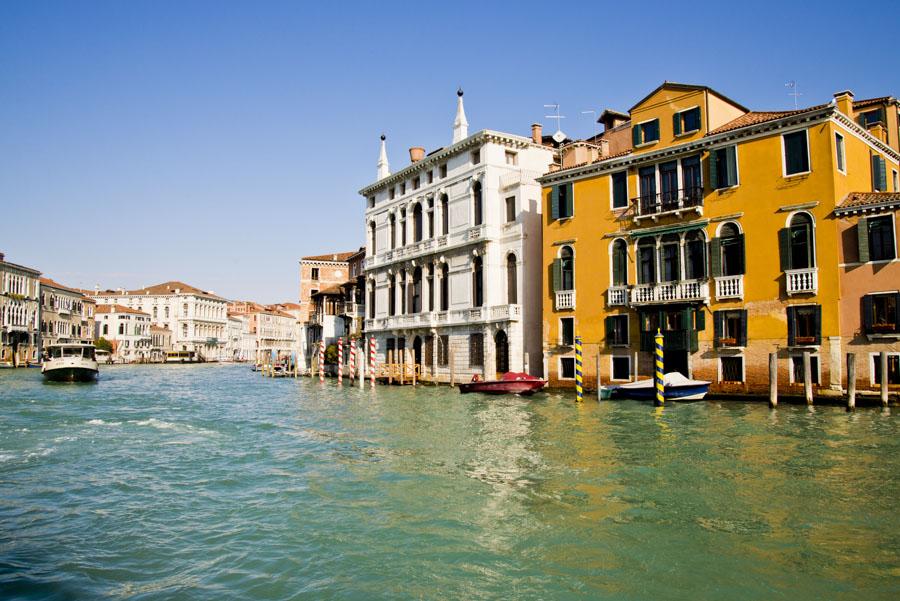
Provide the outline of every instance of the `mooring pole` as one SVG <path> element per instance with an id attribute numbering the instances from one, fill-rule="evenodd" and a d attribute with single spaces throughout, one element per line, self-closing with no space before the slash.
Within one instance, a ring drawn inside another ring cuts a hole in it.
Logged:
<path id="1" fill-rule="evenodd" d="M 888 356 L 886 351 L 881 351 L 879 358 L 880 368 L 880 398 L 882 407 L 888 407 Z"/>
<path id="2" fill-rule="evenodd" d="M 319 379 L 320 383 L 324 383 L 324 365 L 325 347 L 325 343 L 323 339 L 319 345 L 319 357 L 318 361 L 319 375 Z"/>
<path id="3" fill-rule="evenodd" d="M 847 390 L 847 411 L 854 411 L 856 403 L 856 362 L 854 353 L 847 353 L 847 375 L 848 379 Z"/>
<path id="4" fill-rule="evenodd" d="M 370 339 L 370 364 L 369 368 L 371 380 L 371 385 L 373 389 L 376 384 L 376 340 L 373 335 Z"/>
<path id="5" fill-rule="evenodd" d="M 575 351 L 576 355 L 575 360 L 575 373 L 576 395 L 576 402 L 583 402 L 583 368 L 582 364 L 583 356 L 582 340 L 580 336 L 575 336 Z"/>
<path id="6" fill-rule="evenodd" d="M 388 380 L 388 384 L 393 384 L 393 371 L 394 363 L 393 365 L 394 357 L 394 350 L 388 350 L 387 353 Z"/>
<path id="7" fill-rule="evenodd" d="M 337 380 L 339 385 L 343 386 L 343 337 L 338 337 L 338 361 Z"/>
<path id="8" fill-rule="evenodd" d="M 453 351 L 451 347 L 448 354 L 449 358 L 450 376 L 450 386 L 453 387 L 455 386 L 455 368 L 454 359 L 455 359 Z"/>
<path id="9" fill-rule="evenodd" d="M 805 351 L 802 356 L 803 364 L 804 390 L 804 394 L 807 405 L 812 405 L 813 403 L 812 383 L 811 378 L 811 357 L 809 351 Z"/>
<path id="10" fill-rule="evenodd" d="M 655 406 L 664 406 L 664 360 L 663 335 L 658 327 L 655 337 L 655 362 L 654 381 L 656 394 L 655 399 Z"/>
<path id="11" fill-rule="evenodd" d="M 597 394 L 597 399 L 600 400 L 602 399 L 602 386 L 600 368 L 601 361 L 600 354 L 600 350 L 598 346 L 597 353 L 595 359 L 596 378 Z"/>
<path id="12" fill-rule="evenodd" d="M 777 352 L 773 352 L 769 354 L 768 368 L 769 370 L 769 406 L 774 409 L 778 404 L 777 370 L 778 369 L 777 362 Z"/>

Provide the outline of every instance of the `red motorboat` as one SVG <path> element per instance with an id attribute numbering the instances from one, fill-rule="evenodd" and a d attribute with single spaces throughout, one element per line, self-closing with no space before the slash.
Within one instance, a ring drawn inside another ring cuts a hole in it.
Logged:
<path id="1" fill-rule="evenodd" d="M 480 380 L 479 376 L 474 376 L 472 382 L 459 385 L 461 393 L 479 392 L 489 394 L 512 394 L 529 395 L 543 388 L 548 383 L 544 380 L 525 373 L 513 372 L 507 372 L 498 380 L 488 381 Z"/>

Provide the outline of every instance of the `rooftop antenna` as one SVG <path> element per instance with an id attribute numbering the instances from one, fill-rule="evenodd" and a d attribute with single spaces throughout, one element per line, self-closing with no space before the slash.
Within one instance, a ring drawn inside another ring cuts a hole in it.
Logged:
<path id="1" fill-rule="evenodd" d="M 798 108 L 798 98 L 803 94 L 799 90 L 796 80 L 791 80 L 783 85 L 791 90 L 788 94 L 789 96 L 793 96 L 794 100 L 794 107 L 796 111 Z"/>
<path id="2" fill-rule="evenodd" d="M 593 138 L 596 143 L 596 138 L 598 134 L 597 129 L 597 114 L 595 110 L 584 110 L 580 112 L 583 114 L 590 114 L 592 117 L 593 128 L 592 126 L 593 134 Z"/>
<path id="3" fill-rule="evenodd" d="M 555 115 L 545 115 L 545 118 L 550 119 L 557 119 L 557 130 L 552 136 L 555 141 L 559 143 L 566 139 L 566 135 L 561 131 L 560 120 L 567 117 L 559 115 L 559 109 L 560 105 L 558 103 L 554 104 L 545 104 L 544 107 L 547 108 L 551 108 L 555 110 Z"/>

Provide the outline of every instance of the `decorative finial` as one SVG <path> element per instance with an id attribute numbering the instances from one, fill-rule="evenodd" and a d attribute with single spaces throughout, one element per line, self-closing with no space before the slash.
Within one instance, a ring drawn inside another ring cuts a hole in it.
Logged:
<path id="1" fill-rule="evenodd" d="M 377 165 L 377 177 L 379 181 L 390 174 L 389 164 L 386 153 L 386 146 L 385 144 L 386 136 L 383 132 L 380 137 L 380 148 L 379 157 Z"/>
<path id="2" fill-rule="evenodd" d="M 386 140 L 386 136 L 383 132 L 380 137 L 381 141 L 385 141 Z"/>
<path id="3" fill-rule="evenodd" d="M 457 91 L 457 96 L 459 97 L 461 97 L 465 94 L 460 86 Z"/>
<path id="4" fill-rule="evenodd" d="M 452 140 L 454 144 L 462 140 L 468 136 L 468 124 L 464 110 L 463 99 L 463 91 L 461 87 L 457 91 L 458 100 L 457 101 L 457 112 L 453 129 L 453 138 Z"/>

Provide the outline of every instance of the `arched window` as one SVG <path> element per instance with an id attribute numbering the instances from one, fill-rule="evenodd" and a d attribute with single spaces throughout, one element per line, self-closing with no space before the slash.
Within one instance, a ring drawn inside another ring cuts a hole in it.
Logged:
<path id="1" fill-rule="evenodd" d="M 483 276 L 483 258 L 479 256 L 474 258 L 473 265 L 473 307 L 479 307 L 483 306 L 484 297 Z"/>
<path id="2" fill-rule="evenodd" d="M 516 258 L 514 254 L 510 253 L 507 257 L 506 273 L 507 275 L 507 300 L 508 304 L 517 304 L 517 271 Z"/>
<path id="3" fill-rule="evenodd" d="M 413 277 L 411 295 L 411 302 L 410 313 L 418 313 L 422 311 L 421 300 L 422 302 L 422 271 L 421 267 L 416 267 L 413 273 Z"/>
<path id="4" fill-rule="evenodd" d="M 389 217 L 389 226 L 390 248 L 392 249 L 396 248 L 396 217 L 392 212 Z"/>
<path id="5" fill-rule="evenodd" d="M 656 282 L 655 242 L 653 238 L 649 237 L 645 237 L 640 239 L 637 246 L 638 264 L 638 284 L 652 284 Z"/>
<path id="6" fill-rule="evenodd" d="M 375 287 L 374 282 L 371 282 L 369 286 L 368 302 L 369 316 L 371 318 L 375 318 L 376 308 L 376 291 Z"/>
<path id="7" fill-rule="evenodd" d="M 616 239 L 613 244 L 612 255 L 612 286 L 622 286 L 627 285 L 627 245 L 625 241 L 621 239 Z"/>
<path id="8" fill-rule="evenodd" d="M 435 307 L 434 300 L 434 269 L 432 264 L 429 264 L 426 269 L 426 275 L 428 291 L 428 298 L 427 309 L 430 313 L 430 311 L 434 311 Z"/>
<path id="9" fill-rule="evenodd" d="M 414 242 L 420 242 L 423 238 L 423 212 L 421 203 L 416 203 L 413 210 L 414 234 Z"/>
<path id="10" fill-rule="evenodd" d="M 561 249 L 560 256 L 560 290 L 566 291 L 575 289 L 574 284 L 574 254 L 570 246 L 565 246 Z"/>
<path id="11" fill-rule="evenodd" d="M 376 241 L 376 226 L 374 221 L 369 223 L 370 243 L 371 254 L 373 255 L 377 252 Z"/>
<path id="12" fill-rule="evenodd" d="M 447 311 L 449 308 L 449 266 L 445 263 L 443 263 L 441 269 L 441 297 L 440 301 L 441 307 L 441 311 Z"/>
<path id="13" fill-rule="evenodd" d="M 662 237 L 660 248 L 660 281 L 665 282 L 676 281 L 680 279 L 680 237 L 676 234 L 667 234 Z"/>
<path id="14" fill-rule="evenodd" d="M 476 181 L 473 185 L 473 196 L 474 218 L 474 225 L 478 226 L 483 223 L 483 213 L 482 190 L 482 186 L 480 182 Z"/>
<path id="15" fill-rule="evenodd" d="M 711 250 L 712 261 L 718 261 L 718 272 L 723 276 L 731 276 L 745 274 L 745 260 L 744 239 L 735 223 L 726 223 L 721 226 L 718 237 Z"/>
<path id="16" fill-rule="evenodd" d="M 685 236 L 685 279 L 689 279 L 697 280 L 706 278 L 706 243 L 702 233 L 696 230 L 687 233 Z"/>
<path id="17" fill-rule="evenodd" d="M 442 230 L 442 235 L 447 235 L 449 231 L 449 203 L 447 194 L 441 194 L 441 205 L 440 212 L 441 210 Z"/>
<path id="18" fill-rule="evenodd" d="M 788 244 L 782 244 L 782 252 L 787 251 L 786 269 L 803 269 L 815 267 L 814 236 L 814 227 L 811 217 L 806 213 L 797 213 L 791 219 L 788 231 Z"/>
<path id="19" fill-rule="evenodd" d="M 401 246 L 405 246 L 407 243 L 407 213 L 405 208 L 401 210 L 400 220 L 401 240 Z"/>
<path id="20" fill-rule="evenodd" d="M 394 316 L 396 313 L 396 286 L 395 284 L 397 275 L 394 275 L 390 277 L 388 290 L 389 302 L 389 315 Z"/>

